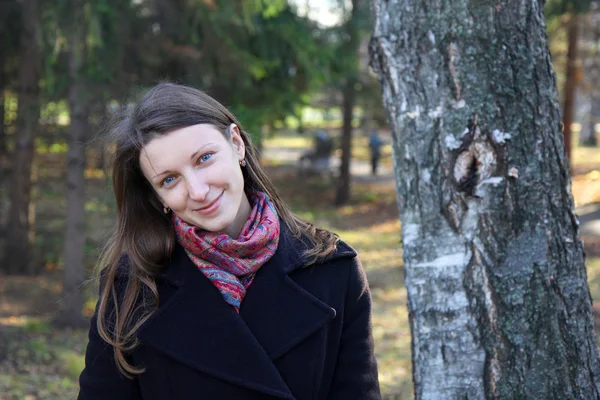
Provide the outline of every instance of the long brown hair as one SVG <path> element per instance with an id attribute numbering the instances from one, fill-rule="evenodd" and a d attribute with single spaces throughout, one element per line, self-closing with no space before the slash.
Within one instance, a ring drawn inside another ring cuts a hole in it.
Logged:
<path id="1" fill-rule="evenodd" d="M 295 237 L 302 238 L 309 244 L 309 248 L 304 254 L 308 264 L 324 259 L 335 251 L 338 239 L 333 233 L 316 227 L 294 215 L 284 203 L 258 161 L 256 149 L 250 139 L 232 113 L 217 101 L 201 91 L 190 87 L 168 83 L 161 83 L 150 90 L 134 109 L 124 115 L 111 129 L 112 142 L 116 144 L 112 168 L 113 182 L 118 219 L 116 228 L 100 259 L 101 286 L 97 317 L 97 329 L 103 340 L 112 345 L 119 370 L 129 378 L 141 373 L 145 369 L 132 365 L 125 356 L 138 345 L 136 331 L 158 307 L 158 293 L 155 279 L 167 263 L 175 245 L 175 235 L 170 218 L 163 213 L 163 205 L 142 173 L 139 162 L 141 148 L 154 138 L 182 128 L 198 124 L 210 124 L 218 128 L 229 141 L 230 135 L 228 128 L 232 122 L 238 126 L 246 148 L 246 166 L 243 170 L 245 192 L 256 190 L 266 193 L 273 203 L 280 219 Z M 117 279 L 122 276 L 121 268 L 126 268 L 125 279 Z M 127 254 L 127 262 L 123 261 L 123 254 Z"/>

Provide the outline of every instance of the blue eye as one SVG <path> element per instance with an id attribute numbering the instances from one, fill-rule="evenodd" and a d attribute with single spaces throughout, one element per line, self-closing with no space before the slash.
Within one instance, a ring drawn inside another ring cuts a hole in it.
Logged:
<path id="1" fill-rule="evenodd" d="M 164 186 L 167 186 L 174 182 L 175 178 L 171 176 L 170 176 L 166 178 L 162 181 L 162 185 Z"/>
<path id="2" fill-rule="evenodd" d="M 202 155 L 199 160 L 200 163 L 203 163 L 209 161 L 212 156 L 212 153 L 209 153 Z"/>

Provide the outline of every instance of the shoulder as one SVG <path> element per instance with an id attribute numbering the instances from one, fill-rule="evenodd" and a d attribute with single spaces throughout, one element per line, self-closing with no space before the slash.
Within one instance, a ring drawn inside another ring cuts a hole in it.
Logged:
<path id="1" fill-rule="evenodd" d="M 345 286 L 356 280 L 363 280 L 365 275 L 364 270 L 356 250 L 351 246 L 342 240 L 337 243 L 336 248 L 333 253 L 324 259 L 313 263 L 307 263 L 305 260 L 297 261 L 295 267 L 288 266 L 290 275 L 299 277 L 305 275 L 311 280 L 316 281 L 320 281 L 326 285 L 335 282 L 339 285 Z"/>
<path id="2" fill-rule="evenodd" d="M 332 255 L 332 259 L 341 259 L 339 260 L 347 259 L 351 259 L 358 258 L 358 254 L 357 251 L 344 241 L 340 240 L 337 245 L 336 250 Z"/>
<path id="3" fill-rule="evenodd" d="M 335 252 L 327 259 L 315 264 L 313 268 L 322 268 L 327 269 L 328 267 L 337 275 L 344 275 L 349 281 L 353 281 L 357 279 L 362 279 L 364 276 L 364 270 L 358 254 L 356 250 L 344 241 L 340 240 L 337 245 Z"/>
<path id="4" fill-rule="evenodd" d="M 289 273 L 289 278 L 305 290 L 336 310 L 339 315 L 345 314 L 345 310 L 355 310 L 359 299 L 370 299 L 369 287 L 365 271 L 357 253 L 351 246 L 340 240 L 334 253 L 327 259 L 316 263 L 305 265 L 294 270 Z M 365 303 L 358 306 L 361 310 L 370 303 Z"/>
<path id="5" fill-rule="evenodd" d="M 309 257 L 305 254 L 310 253 L 311 247 L 310 241 L 304 237 L 299 238 L 292 234 L 290 229 L 284 224 L 282 224 L 278 248 L 275 255 L 277 261 L 288 274 L 296 270 L 314 267 L 321 265 L 342 264 L 350 262 L 358 257 L 357 252 L 349 245 L 341 240 L 338 241 L 333 252 L 324 258 L 316 262 L 311 262 Z"/>

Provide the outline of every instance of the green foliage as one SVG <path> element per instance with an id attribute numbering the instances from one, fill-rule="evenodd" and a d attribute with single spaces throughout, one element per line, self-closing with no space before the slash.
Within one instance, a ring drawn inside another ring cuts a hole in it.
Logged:
<path id="1" fill-rule="evenodd" d="M 263 125 L 271 125 L 291 115 L 298 116 L 301 109 L 312 101 L 312 94 L 326 87 L 339 88 L 345 79 L 358 73 L 358 58 L 356 52 L 348 51 L 349 40 L 354 43 L 370 31 L 370 17 L 366 0 L 355 1 L 361 8 L 347 17 L 345 25 L 323 29 L 317 23 L 299 15 L 287 0 L 174 0 L 166 3 L 149 0 L 125 1 L 117 0 L 83 0 L 83 18 L 75 21 L 71 16 L 72 1 L 40 2 L 44 59 L 42 84 L 43 103 L 66 102 L 69 83 L 69 54 L 73 49 L 71 41 L 76 24 L 84 24 L 85 45 L 83 68 L 80 74 L 86 85 L 85 95 L 92 106 L 92 119 L 101 120 L 107 102 L 113 99 L 121 103 L 135 99 L 139 87 L 148 87 L 165 80 L 192 85 L 205 91 L 226 105 L 239 117 L 245 128 L 259 138 Z M 373 88 L 374 78 L 360 81 L 360 88 Z M 371 98 L 372 91 L 368 89 L 365 94 Z"/>
<path id="2" fill-rule="evenodd" d="M 243 6 L 241 10 L 236 9 L 237 2 L 223 1 L 215 5 L 198 5 L 192 21 L 179 25 L 183 31 L 190 30 L 185 34 L 175 32 L 170 35 L 193 38 L 191 44 L 201 49 L 200 63 L 181 63 L 176 70 L 181 70 L 182 80 L 206 91 L 231 108 L 238 116 L 248 130 L 257 133 L 263 124 L 283 119 L 287 115 L 293 114 L 298 106 L 306 102 L 306 94 L 325 78 L 324 73 L 332 54 L 329 49 L 320 42 L 316 25 L 307 19 L 301 18 L 284 1 L 279 0 L 271 2 L 255 1 L 242 2 Z"/>
<path id="3" fill-rule="evenodd" d="M 124 101 L 134 98 L 136 87 L 154 85 L 157 81 L 168 80 L 195 86 L 212 95 L 229 107 L 237 114 L 246 128 L 258 136 L 262 125 L 293 115 L 310 98 L 307 94 L 327 78 L 325 74 L 333 54 L 330 47 L 324 45 L 320 31 L 314 22 L 296 15 L 286 0 L 247 0 L 199 1 L 175 0 L 167 3 L 147 0 L 128 2 L 117 0 L 85 0 L 84 21 L 72 21 L 69 16 L 70 2 L 48 2 L 43 6 L 45 56 L 43 85 L 45 95 L 50 99 L 65 98 L 68 85 L 68 54 L 71 49 L 69 39 L 74 23 L 85 24 L 86 43 L 84 75 L 89 88 L 87 95 L 102 102 L 108 97 Z"/>
<path id="4" fill-rule="evenodd" d="M 24 324 L 23 328 L 27 333 L 34 334 L 47 334 L 51 332 L 50 326 L 47 321 L 31 319 Z M 38 348 L 44 344 L 36 341 L 32 340 L 29 347 L 33 349 Z"/>

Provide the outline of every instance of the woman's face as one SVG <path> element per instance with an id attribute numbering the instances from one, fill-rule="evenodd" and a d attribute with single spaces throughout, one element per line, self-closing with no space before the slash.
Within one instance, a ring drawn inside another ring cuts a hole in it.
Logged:
<path id="1" fill-rule="evenodd" d="M 183 220 L 204 230 L 215 232 L 224 232 L 232 237 L 236 238 L 250 215 L 250 204 L 244 192 L 244 180 L 239 162 L 245 158 L 245 148 L 238 127 L 232 124 L 230 128 L 231 140 L 227 140 L 215 126 L 207 124 L 199 124 L 176 130 L 152 140 L 144 146 L 140 154 L 140 163 L 143 174 L 155 190 L 164 206 L 168 207 Z"/>

